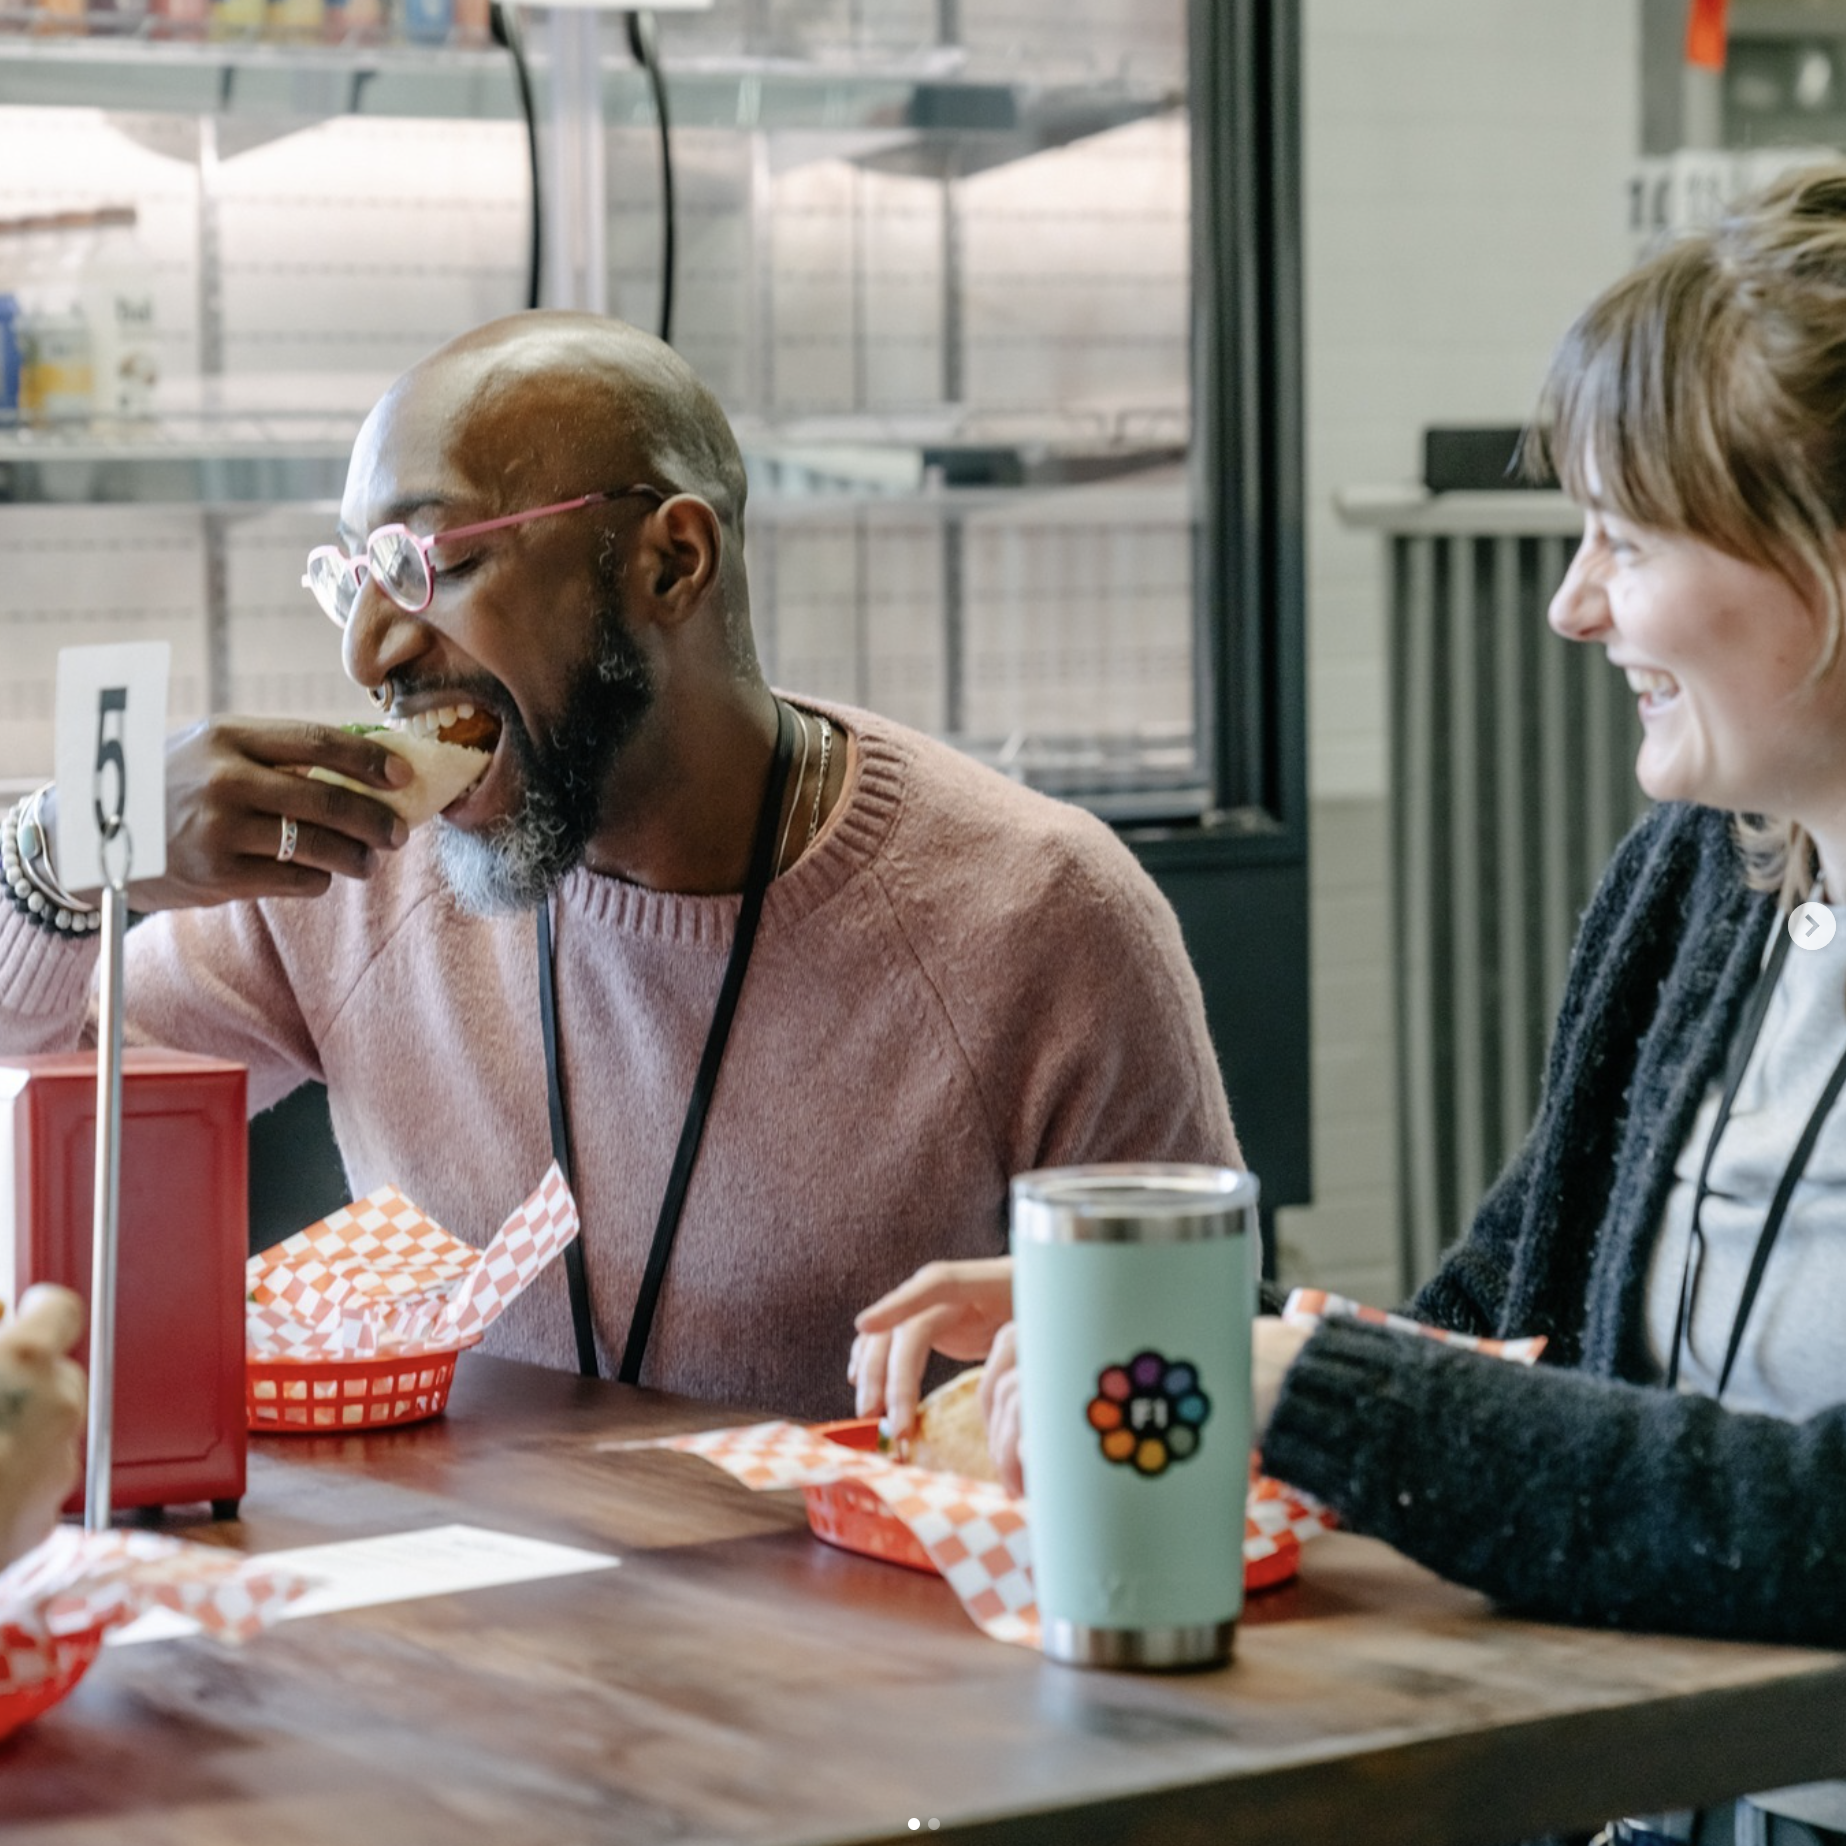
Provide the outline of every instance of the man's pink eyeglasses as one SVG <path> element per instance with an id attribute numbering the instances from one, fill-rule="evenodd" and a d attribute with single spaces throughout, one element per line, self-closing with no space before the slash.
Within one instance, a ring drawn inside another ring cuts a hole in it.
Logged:
<path id="1" fill-rule="evenodd" d="M 309 554 L 302 582 L 337 626 L 346 627 L 368 575 L 407 613 L 419 614 L 432 603 L 437 572 L 430 555 L 436 544 L 459 540 L 594 505 L 640 495 L 662 502 L 669 496 L 661 488 L 642 484 L 593 493 L 530 510 L 421 537 L 399 522 L 372 531 L 360 555 L 348 555 L 332 544 L 314 548 Z"/>

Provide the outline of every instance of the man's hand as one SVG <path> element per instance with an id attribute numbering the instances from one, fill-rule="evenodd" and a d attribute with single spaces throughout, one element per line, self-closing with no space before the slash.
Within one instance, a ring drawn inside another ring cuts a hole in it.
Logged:
<path id="1" fill-rule="evenodd" d="M 925 1368 L 932 1349 L 955 1359 L 971 1361 L 986 1358 L 1000 1328 L 1012 1318 L 1011 1258 L 930 1263 L 858 1315 L 848 1377 L 856 1386 L 858 1415 L 884 1415 L 895 1430 L 904 1431 L 914 1422 Z"/>
<path id="2" fill-rule="evenodd" d="M 402 787 L 415 778 L 410 764 L 372 739 L 329 725 L 283 720 L 221 718 L 204 722 L 169 740 L 166 762 L 168 855 L 164 877 L 130 883 L 129 900 L 135 910 L 150 911 L 215 904 L 242 898 L 319 895 L 330 886 L 332 874 L 364 879 L 376 868 L 379 854 L 400 847 L 409 835 L 403 821 L 380 801 L 306 777 L 306 770 L 320 766 L 380 789 Z M 287 861 L 278 859 L 286 818 L 295 822 L 295 849 Z M 56 790 L 42 804 L 55 860 Z"/>
<path id="3" fill-rule="evenodd" d="M 81 1463 L 78 1441 L 86 1415 L 86 1386 L 82 1370 L 66 1356 L 83 1331 L 84 1311 L 81 1299 L 67 1289 L 42 1284 L 26 1292 L 15 1321 L 0 1328 L 0 1568 L 38 1544 L 54 1526 L 59 1508 L 79 1479 Z"/>

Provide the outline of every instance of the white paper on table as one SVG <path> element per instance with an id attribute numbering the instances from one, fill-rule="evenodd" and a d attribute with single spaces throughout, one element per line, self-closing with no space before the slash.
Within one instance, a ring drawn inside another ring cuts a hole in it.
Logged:
<path id="1" fill-rule="evenodd" d="M 344 1610 L 612 1568 L 621 1562 L 617 1557 L 463 1524 L 457 1524 L 261 1554 L 264 1565 L 288 1568 L 314 1580 L 314 1585 L 286 1608 L 281 1619 L 290 1620 Z M 199 1633 L 191 1619 L 165 1609 L 152 1611 L 108 1636 L 107 1645 L 118 1646 Z"/>

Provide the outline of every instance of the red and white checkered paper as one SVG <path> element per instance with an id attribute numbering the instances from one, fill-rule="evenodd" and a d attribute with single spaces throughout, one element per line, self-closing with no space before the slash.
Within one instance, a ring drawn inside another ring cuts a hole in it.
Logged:
<path id="1" fill-rule="evenodd" d="M 1038 1648 L 1041 1628 L 1032 1585 L 1027 1507 L 995 1484 L 905 1465 L 875 1453 L 851 1449 L 799 1423 L 771 1422 L 614 1447 L 663 1447 L 694 1454 L 721 1467 L 754 1491 L 816 1486 L 847 1478 L 859 1479 L 911 1530 L 978 1626 L 992 1638 Z M 1246 1502 L 1244 1561 L 1247 1570 L 1337 1525 L 1337 1516 L 1310 1495 L 1268 1477 L 1256 1475 Z M 1319 1290 L 1297 1289 L 1288 1298 L 1282 1318 L 1301 1326 L 1332 1316 L 1352 1317 L 1525 1364 L 1534 1363 L 1547 1344 L 1543 1336 L 1506 1340 L 1476 1338 L 1426 1325 Z"/>
<path id="2" fill-rule="evenodd" d="M 991 1638 L 1034 1648 L 1040 1646 L 1040 1622 L 1032 1583 L 1027 1502 L 1012 1497 L 996 1484 L 899 1463 L 875 1453 L 850 1449 L 805 1426 L 788 1422 L 772 1422 L 614 1447 L 664 1447 L 696 1455 L 719 1466 L 755 1491 L 820 1485 L 850 1477 L 862 1481 L 915 1536 L 974 1622 Z M 1332 1519 L 1318 1504 L 1274 1481 L 1254 1481 L 1246 1507 L 1245 1566 L 1292 1548 L 1326 1528 Z"/>
<path id="3" fill-rule="evenodd" d="M 1545 1335 L 1511 1339 L 1497 1339 L 1467 1335 L 1422 1323 L 1318 1289 L 1297 1288 L 1286 1298 L 1281 1319 L 1294 1325 L 1311 1326 L 1323 1318 L 1352 1318 L 1527 1365 L 1535 1363 L 1548 1344 Z"/>
<path id="4" fill-rule="evenodd" d="M 509 1217 L 486 1249 L 476 1249 L 452 1237 L 393 1187 L 385 1187 L 248 1260 L 245 1346 L 251 1359 L 267 1362 L 403 1356 L 470 1346 L 579 1231 L 578 1210 L 555 1162 L 535 1190 Z"/>
<path id="5" fill-rule="evenodd" d="M 0 1574 L 0 1734 L 11 1728 L 9 1708 L 40 1703 L 46 1684 L 64 1674 L 73 1685 L 103 1633 L 159 1606 L 193 1618 L 206 1634 L 223 1641 L 243 1641 L 276 1620 L 285 1606 L 309 1587 L 311 1579 L 236 1553 L 145 1532 L 119 1531 L 96 1534 L 59 1526 L 46 1541 Z"/>

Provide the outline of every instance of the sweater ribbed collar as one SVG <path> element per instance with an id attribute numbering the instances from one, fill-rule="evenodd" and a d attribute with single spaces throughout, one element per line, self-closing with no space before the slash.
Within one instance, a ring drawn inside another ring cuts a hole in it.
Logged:
<path id="1" fill-rule="evenodd" d="M 831 898 L 870 864 L 887 839 L 902 803 L 908 757 L 901 740 L 871 713 L 805 697 L 789 701 L 830 719 L 849 744 L 846 780 L 839 799 L 814 843 L 790 869 L 772 883 L 765 900 L 762 928 L 767 931 L 791 927 Z M 560 912 L 601 928 L 661 941 L 717 947 L 729 944 L 741 904 L 740 894 L 697 895 L 654 891 L 579 867 L 559 885 Z"/>

